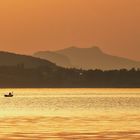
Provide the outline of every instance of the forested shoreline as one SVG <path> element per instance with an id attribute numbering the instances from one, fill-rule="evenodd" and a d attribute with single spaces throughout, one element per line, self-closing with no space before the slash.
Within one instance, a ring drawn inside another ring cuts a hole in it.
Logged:
<path id="1" fill-rule="evenodd" d="M 140 86 L 140 69 L 137 69 L 133 68 L 129 70 L 125 69 L 115 70 L 109 70 L 105 71 L 94 69 L 96 70 L 86 70 L 71 68 L 71 69 L 59 67 L 50 68 L 50 67 L 45 66 L 34 68 L 25 68 L 24 65 L 19 65 L 15 66 L 0 66 L 0 87 L 3 88 L 139 88 Z"/>

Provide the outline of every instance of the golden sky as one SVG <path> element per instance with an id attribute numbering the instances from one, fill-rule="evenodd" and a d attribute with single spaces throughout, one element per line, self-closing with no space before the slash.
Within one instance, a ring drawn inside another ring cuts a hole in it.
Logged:
<path id="1" fill-rule="evenodd" d="M 140 0 L 1 0 L 0 3 L 0 50 L 3 50 L 27 54 L 31 54 L 36 51 L 41 50 L 56 50 L 61 48 L 65 48 L 71 46 L 85 47 L 89 47 L 95 45 L 100 47 L 105 51 L 114 55 L 124 56 L 133 59 L 140 60 L 140 7 Z"/>

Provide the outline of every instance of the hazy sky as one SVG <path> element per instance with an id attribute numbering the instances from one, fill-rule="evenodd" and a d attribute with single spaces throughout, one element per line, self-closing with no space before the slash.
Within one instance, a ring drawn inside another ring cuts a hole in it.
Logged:
<path id="1" fill-rule="evenodd" d="M 1 0 L 0 3 L 0 50 L 12 51 L 13 52 L 32 54 L 34 52 L 40 50 L 56 50 L 61 48 L 65 48 L 71 46 L 85 47 L 89 47 L 95 45 L 101 47 L 105 51 L 114 55 L 124 56 L 132 59 L 140 60 L 140 0 Z"/>

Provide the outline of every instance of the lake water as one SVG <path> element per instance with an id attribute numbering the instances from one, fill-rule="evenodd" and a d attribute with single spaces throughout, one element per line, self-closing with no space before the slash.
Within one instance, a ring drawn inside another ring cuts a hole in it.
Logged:
<path id="1" fill-rule="evenodd" d="M 5 140 L 139 140 L 140 138 L 140 89 L 1 89 L 0 92 L 0 139 Z M 10 91 L 14 91 L 14 98 L 6 98 L 2 95 Z"/>

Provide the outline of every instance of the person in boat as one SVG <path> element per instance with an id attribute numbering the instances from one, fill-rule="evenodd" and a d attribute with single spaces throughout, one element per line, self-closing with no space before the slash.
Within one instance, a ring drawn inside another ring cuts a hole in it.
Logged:
<path id="1" fill-rule="evenodd" d="M 14 95 L 10 92 L 9 92 L 9 96 Z"/>
<path id="2" fill-rule="evenodd" d="M 6 97 L 13 97 L 12 91 L 11 93 L 10 91 L 7 95 L 3 95 Z"/>

